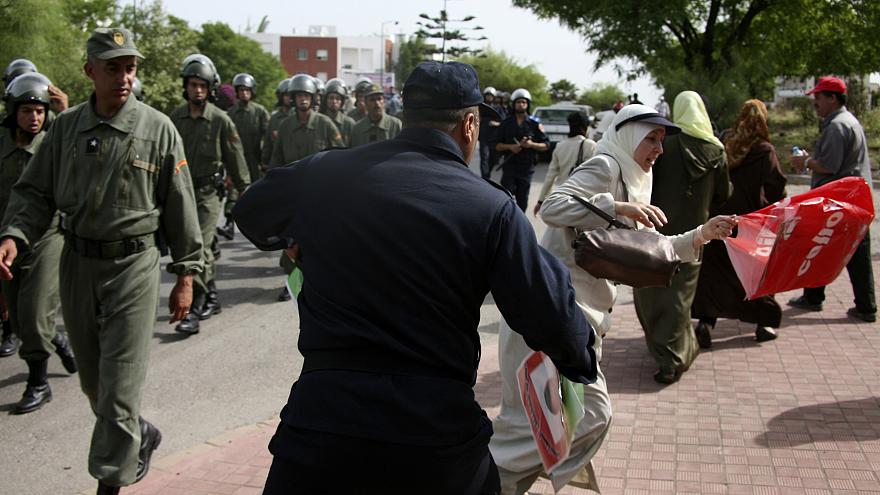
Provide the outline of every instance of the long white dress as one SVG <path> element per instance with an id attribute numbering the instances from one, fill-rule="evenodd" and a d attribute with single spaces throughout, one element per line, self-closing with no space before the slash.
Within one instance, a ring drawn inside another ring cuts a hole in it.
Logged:
<path id="1" fill-rule="evenodd" d="M 584 386 L 585 417 L 578 423 L 569 458 L 550 474 L 544 472 L 517 389 L 516 370 L 531 350 L 520 335 L 514 332 L 502 320 L 499 336 L 499 363 L 502 376 L 502 397 L 500 413 L 493 423 L 494 433 L 490 443 L 490 449 L 501 474 L 502 495 L 523 494 L 540 475 L 549 478 L 556 492 L 567 484 L 599 491 L 598 483 L 591 462 L 605 438 L 611 425 L 612 409 L 604 376 L 601 369 L 601 342 L 611 326 L 610 313 L 617 295 L 616 286 L 607 280 L 595 278 L 575 264 L 571 243 L 576 236 L 571 226 L 583 230 L 607 226 L 606 222 L 568 195 L 576 194 L 614 217 L 614 201 L 628 201 L 618 164 L 607 155 L 599 154 L 576 169 L 567 180 L 553 191 L 542 204 L 541 217 L 548 226 L 540 244 L 560 259 L 570 270 L 577 303 L 597 334 L 594 347 L 600 364 L 597 382 Z M 694 261 L 700 253 L 693 248 L 695 230 L 671 238 L 676 252 L 683 261 Z M 629 219 L 619 218 L 623 222 L 634 225 Z"/>

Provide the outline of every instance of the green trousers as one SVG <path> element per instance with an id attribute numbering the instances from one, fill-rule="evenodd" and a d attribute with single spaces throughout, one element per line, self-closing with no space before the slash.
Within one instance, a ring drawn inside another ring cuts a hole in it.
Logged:
<path id="1" fill-rule="evenodd" d="M 141 441 L 139 419 L 143 384 L 145 380 L 159 294 L 159 251 L 155 248 L 122 258 L 110 259 L 85 258 L 66 246 L 62 253 L 60 277 L 62 312 L 78 367 L 81 387 L 88 399 L 96 418 L 88 457 L 89 471 L 92 476 L 108 485 L 125 486 L 135 482 Z"/>
<path id="2" fill-rule="evenodd" d="M 38 361 L 48 359 L 55 348 L 51 341 L 56 335 L 55 317 L 59 306 L 59 264 L 64 241 L 55 224 L 28 251 L 17 258 L 12 268 L 13 278 L 2 283 L 2 288 L 8 307 L 12 329 L 20 338 L 22 343 L 19 352 L 20 357 L 26 361 Z"/>
<path id="3" fill-rule="evenodd" d="M 634 290 L 634 300 L 638 318 L 645 334 L 647 347 L 660 368 L 666 370 L 674 370 L 680 367 L 687 370 L 696 358 L 699 351 L 691 321 L 691 307 L 695 294 L 701 263 L 682 263 L 669 288 L 646 288 Z"/>
<path id="4" fill-rule="evenodd" d="M 215 260 L 212 248 L 216 234 L 216 228 L 221 209 L 221 203 L 216 189 L 212 184 L 195 190 L 198 219 L 202 235 L 204 268 L 203 272 L 194 277 L 194 295 L 207 293 L 207 283 L 215 278 Z"/>

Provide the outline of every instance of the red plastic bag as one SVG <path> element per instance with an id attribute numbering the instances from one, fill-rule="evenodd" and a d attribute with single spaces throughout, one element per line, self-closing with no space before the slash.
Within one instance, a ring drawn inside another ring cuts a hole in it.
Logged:
<path id="1" fill-rule="evenodd" d="M 874 217 L 874 210 L 870 188 L 864 179 L 859 177 L 847 177 L 824 185 L 810 191 L 781 201 L 757 211 L 738 217 L 738 235 L 725 240 L 730 259 L 748 299 L 805 287 L 817 287 L 831 283 L 847 264 L 866 233 Z"/>

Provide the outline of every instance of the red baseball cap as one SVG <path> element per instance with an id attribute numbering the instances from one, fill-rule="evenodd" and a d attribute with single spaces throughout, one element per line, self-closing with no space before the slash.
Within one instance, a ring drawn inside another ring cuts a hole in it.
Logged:
<path id="1" fill-rule="evenodd" d="M 819 92 L 825 91 L 847 94 L 846 84 L 839 78 L 828 76 L 830 77 L 820 77 L 816 86 L 812 89 L 806 92 L 806 95 L 810 95 Z"/>

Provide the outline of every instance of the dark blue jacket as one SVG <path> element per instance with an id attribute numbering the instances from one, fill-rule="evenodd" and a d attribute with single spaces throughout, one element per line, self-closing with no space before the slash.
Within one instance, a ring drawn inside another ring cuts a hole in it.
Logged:
<path id="1" fill-rule="evenodd" d="M 497 143 L 510 144 L 515 144 L 528 138 L 532 141 L 538 143 L 550 142 L 538 120 L 527 115 L 522 124 L 517 123 L 516 114 L 512 113 L 504 119 L 496 132 Z M 504 152 L 504 160 L 502 168 L 505 174 L 527 178 L 531 177 L 538 160 L 539 153 L 533 149 L 524 149 L 518 153 Z"/>
<path id="2" fill-rule="evenodd" d="M 304 370 L 282 416 L 284 422 L 300 428 L 421 445 L 452 445 L 468 440 L 486 428 L 485 414 L 474 401 L 473 386 L 480 355 L 478 328 L 482 303 L 490 290 L 504 318 L 533 348 L 544 350 L 567 377 L 585 384 L 596 379 L 596 360 L 591 346 L 595 335 L 576 304 L 567 268 L 537 244 L 533 229 L 508 194 L 470 172 L 455 142 L 446 134 L 430 129 L 406 128 L 397 138 L 352 149 L 322 152 L 285 167 L 273 169 L 243 195 L 232 212 L 241 231 L 261 250 L 277 250 L 299 243 L 305 282 L 298 299 L 300 319 L 299 348 L 305 359 Z"/>

